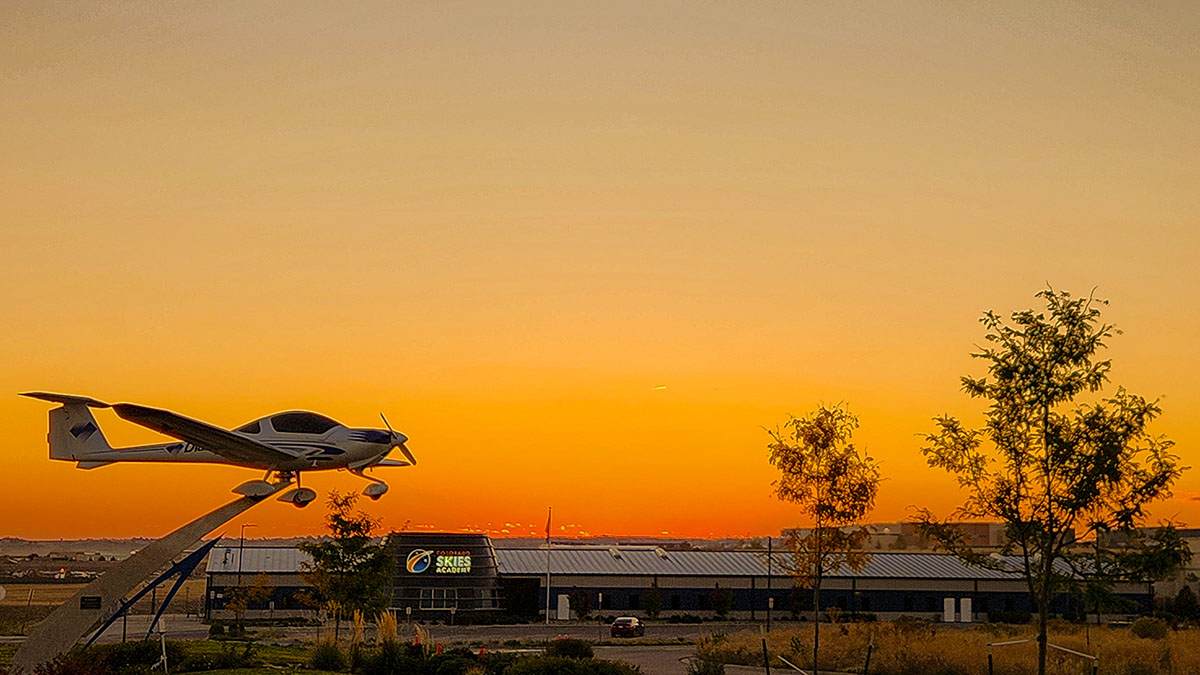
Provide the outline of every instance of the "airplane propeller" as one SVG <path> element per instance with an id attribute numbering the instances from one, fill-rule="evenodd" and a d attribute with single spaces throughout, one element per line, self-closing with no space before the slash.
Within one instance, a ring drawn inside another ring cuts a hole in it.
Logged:
<path id="1" fill-rule="evenodd" d="M 391 435 L 393 446 L 399 448 L 411 465 L 416 465 L 417 461 L 415 457 L 408 448 L 404 444 L 407 439 L 405 436 L 395 431 L 390 425 L 385 415 L 381 412 L 381 418 L 385 426 Z"/>

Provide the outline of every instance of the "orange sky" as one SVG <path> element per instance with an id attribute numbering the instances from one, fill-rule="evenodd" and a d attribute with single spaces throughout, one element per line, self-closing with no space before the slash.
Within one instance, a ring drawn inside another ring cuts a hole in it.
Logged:
<path id="1" fill-rule="evenodd" d="M 282 409 L 312 408 L 355 426 L 375 426 L 381 410 L 408 436 L 421 465 L 385 474 L 393 490 L 371 509 L 390 528 L 425 526 L 539 532 L 551 503 L 558 523 L 596 534 L 759 535 L 797 523 L 794 509 L 772 500 L 763 426 L 841 399 L 862 417 L 860 436 L 887 475 L 873 520 L 903 519 L 913 504 L 945 511 L 958 500 L 950 479 L 924 467 L 918 436 L 941 411 L 977 416 L 979 408 L 957 391 L 985 309 L 1026 309 L 1045 282 L 1083 294 L 1095 285 L 1124 334 L 1111 343 L 1115 382 L 1164 401 L 1159 430 L 1175 439 L 1186 463 L 1198 465 L 1200 250 L 1200 9 L 1188 3 L 638 3 L 183 3 L 54 5 L 20 1 L 0 4 L 0 534 L 30 537 L 157 535 L 230 498 L 229 489 L 256 472 L 224 467 L 114 466 L 87 472 L 46 459 L 46 404 L 15 396 L 39 388 L 156 405 L 227 426 Z M 248 514 L 258 536 L 318 532 L 324 512 L 269 503 Z M 1200 468 L 1156 512 L 1200 526 Z M 110 440 L 140 443 L 156 436 L 102 415 Z M 305 477 L 319 491 L 362 487 L 345 473 Z"/>

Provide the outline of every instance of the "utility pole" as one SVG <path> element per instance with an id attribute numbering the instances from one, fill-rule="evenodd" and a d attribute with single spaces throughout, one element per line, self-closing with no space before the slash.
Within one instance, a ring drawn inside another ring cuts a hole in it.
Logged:
<path id="1" fill-rule="evenodd" d="M 772 547 L 773 537 L 769 535 L 768 540 L 767 573 L 766 584 L 767 605 L 768 603 L 767 614 L 766 631 L 769 633 L 771 629 L 771 616 L 774 603 L 771 594 L 771 585 L 772 555 L 773 549 Z"/>
<path id="2" fill-rule="evenodd" d="M 242 524 L 240 529 L 239 546 L 238 565 L 236 581 L 236 585 L 240 588 L 242 584 L 241 578 L 243 566 L 243 555 L 244 549 L 245 529 L 248 527 L 256 527 L 256 524 Z"/>
<path id="3" fill-rule="evenodd" d="M 550 624 L 551 578 L 551 537 L 550 533 L 552 512 L 552 507 L 548 507 L 548 516 L 546 530 L 546 599 L 545 622 L 546 626 Z"/>

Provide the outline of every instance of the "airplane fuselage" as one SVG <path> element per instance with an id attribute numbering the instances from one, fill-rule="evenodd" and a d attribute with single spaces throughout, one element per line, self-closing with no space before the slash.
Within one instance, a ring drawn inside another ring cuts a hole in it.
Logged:
<path id="1" fill-rule="evenodd" d="M 259 436 L 255 440 L 293 455 L 293 459 L 270 463 L 247 460 L 240 461 L 239 465 L 249 468 L 280 471 L 305 471 L 354 468 L 368 465 L 386 455 L 392 447 L 387 433 L 372 429 L 356 429 L 342 428 L 328 434 L 333 438 L 291 438 L 280 435 L 273 437 Z M 166 443 L 151 444 L 91 453 L 79 460 L 83 465 L 116 462 L 162 462 L 230 464 L 229 458 L 189 442 L 174 441 Z M 352 441 L 335 432 L 375 432 L 384 434 L 381 441 Z"/>

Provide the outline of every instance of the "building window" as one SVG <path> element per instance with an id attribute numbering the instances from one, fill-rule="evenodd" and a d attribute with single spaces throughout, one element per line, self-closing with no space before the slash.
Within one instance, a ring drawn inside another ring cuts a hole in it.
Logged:
<path id="1" fill-rule="evenodd" d="M 446 609 L 458 606 L 456 589 L 432 588 L 434 589 L 425 588 L 420 590 L 420 609 Z"/>
<path id="2" fill-rule="evenodd" d="M 671 595 L 670 604 L 672 610 L 679 610 L 682 606 L 681 597 L 676 594 Z"/>
<path id="3" fill-rule="evenodd" d="M 913 607 L 914 605 L 912 596 L 905 596 L 902 601 L 902 607 L 903 611 L 908 612 L 913 611 Z"/>
<path id="4" fill-rule="evenodd" d="M 259 420 L 255 420 L 235 429 L 238 432 L 248 434 L 257 434 L 261 432 L 261 426 Z"/>
<path id="5" fill-rule="evenodd" d="M 628 608 L 632 610 L 636 610 L 640 609 L 640 594 L 634 593 L 629 595 Z"/>
<path id="6" fill-rule="evenodd" d="M 839 595 L 837 599 L 836 604 L 839 609 L 843 611 L 847 609 L 847 599 L 845 595 Z"/>
<path id="7" fill-rule="evenodd" d="M 859 599 L 860 605 L 860 609 L 863 611 L 870 611 L 870 596 L 861 596 Z"/>
<path id="8" fill-rule="evenodd" d="M 982 613 L 987 613 L 989 610 L 989 603 L 988 598 L 980 598 L 977 603 L 978 607 L 978 611 Z"/>
<path id="9" fill-rule="evenodd" d="M 926 611 L 931 612 L 937 612 L 937 603 L 936 598 L 930 597 L 926 597 Z"/>
<path id="10" fill-rule="evenodd" d="M 703 610 L 710 610 L 710 597 L 705 594 L 700 594 L 697 599 L 698 599 L 698 609 Z"/>

